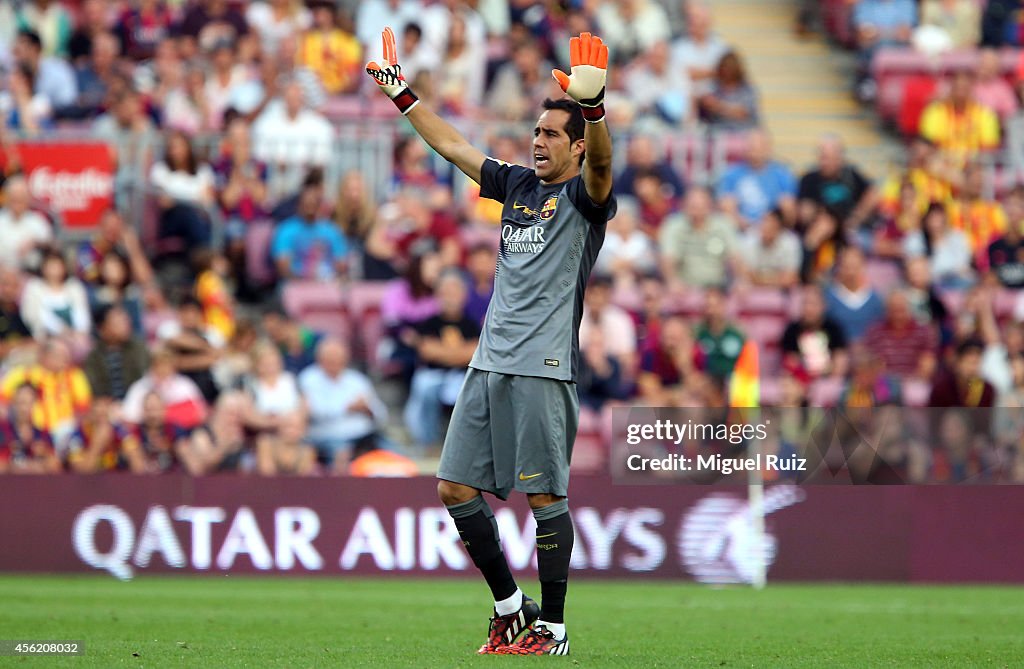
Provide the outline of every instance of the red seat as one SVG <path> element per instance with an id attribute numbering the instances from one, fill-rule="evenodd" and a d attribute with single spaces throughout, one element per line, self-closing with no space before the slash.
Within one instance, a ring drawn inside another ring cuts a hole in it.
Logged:
<path id="1" fill-rule="evenodd" d="M 904 81 L 897 121 L 898 128 L 905 135 L 914 137 L 918 134 L 921 117 L 927 106 L 936 98 L 939 81 L 934 77 L 927 75 L 919 75 L 911 77 Z"/>
<path id="2" fill-rule="evenodd" d="M 270 249 L 274 231 L 273 221 L 256 221 L 249 225 L 245 234 L 246 273 L 249 279 L 257 286 L 265 286 L 273 283 L 275 276 L 275 271 L 270 261 Z"/>
<path id="3" fill-rule="evenodd" d="M 759 314 L 786 315 L 788 310 L 788 300 L 787 295 L 783 290 L 771 288 L 753 288 L 738 293 L 734 296 L 736 313 L 741 316 Z"/>
<path id="4" fill-rule="evenodd" d="M 787 317 L 778 315 L 756 315 L 742 318 L 738 323 L 749 338 L 759 344 L 763 348 L 780 348 L 782 335 L 788 323 Z"/>
<path id="5" fill-rule="evenodd" d="M 343 311 L 333 310 L 320 310 L 315 308 L 302 314 L 300 319 L 302 323 L 314 331 L 326 335 L 337 337 L 351 344 L 352 340 L 352 332 L 351 323 L 347 313 Z"/>
<path id="6" fill-rule="evenodd" d="M 702 290 L 694 288 L 689 288 L 681 293 L 673 293 L 667 296 L 665 303 L 665 308 L 667 312 L 675 315 L 679 315 L 689 318 L 700 316 L 702 314 L 704 306 L 704 294 Z"/>
<path id="7" fill-rule="evenodd" d="M 907 406 L 912 407 L 923 407 L 927 406 L 930 398 L 931 386 L 929 382 L 916 379 L 906 379 L 901 382 L 902 388 L 903 403 Z"/>
<path id="8" fill-rule="evenodd" d="M 814 381 L 810 386 L 808 393 L 808 398 L 811 406 L 818 407 L 834 407 L 838 402 L 844 387 L 844 380 L 833 377 L 825 377 Z"/>
<path id="9" fill-rule="evenodd" d="M 381 315 L 380 306 L 384 295 L 390 286 L 391 282 L 360 282 L 351 285 L 348 294 L 348 304 L 349 312 L 357 325 L 355 329 L 356 341 L 356 358 L 365 362 L 370 372 L 380 372 L 381 368 L 377 354 L 380 344 L 384 340 L 385 328 Z"/>

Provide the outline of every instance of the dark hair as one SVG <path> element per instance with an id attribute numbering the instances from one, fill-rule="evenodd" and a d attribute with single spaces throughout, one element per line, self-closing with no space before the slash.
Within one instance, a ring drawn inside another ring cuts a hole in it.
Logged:
<path id="1" fill-rule="evenodd" d="M 178 309 L 182 309 L 187 307 L 199 309 L 202 312 L 202 303 L 195 296 L 191 295 L 187 295 L 182 297 L 178 305 Z"/>
<path id="2" fill-rule="evenodd" d="M 14 71 L 18 73 L 21 76 L 25 78 L 28 83 L 30 89 L 34 89 L 35 85 L 36 77 L 35 73 L 27 63 L 19 63 L 15 65 Z"/>
<path id="3" fill-rule="evenodd" d="M 23 29 L 18 32 L 18 37 L 25 40 L 36 49 L 41 51 L 43 45 L 40 37 L 38 33 L 29 29 Z"/>
<path id="4" fill-rule="evenodd" d="M 172 160 L 170 146 L 173 139 L 180 138 L 184 143 L 187 149 L 187 154 L 185 168 L 188 173 L 194 175 L 198 173 L 198 162 L 191 142 L 186 133 L 179 131 L 173 131 L 167 134 L 165 149 L 165 161 L 168 167 L 175 171 L 178 168 L 172 164 Z"/>
<path id="5" fill-rule="evenodd" d="M 410 32 L 415 33 L 417 38 L 422 38 L 423 31 L 421 27 L 418 23 L 414 22 L 409 22 L 406 26 L 403 32 L 403 36 L 409 34 Z"/>
<path id="6" fill-rule="evenodd" d="M 925 252 L 926 257 L 931 257 L 934 250 L 934 241 L 926 223 L 929 217 L 936 213 L 941 213 L 944 217 L 948 216 L 944 205 L 937 202 L 932 202 L 928 207 L 921 220 L 921 231 L 923 236 Z"/>
<path id="7" fill-rule="evenodd" d="M 970 353 L 982 353 L 986 347 L 981 340 L 974 338 L 969 338 L 957 344 L 956 351 L 956 356 L 959 358 Z"/>
<path id="8" fill-rule="evenodd" d="M 580 105 L 576 102 L 568 98 L 564 98 L 556 100 L 548 98 L 543 101 L 542 106 L 545 111 L 555 110 L 559 110 L 567 112 L 569 117 L 564 129 L 569 139 L 570 145 L 584 138 L 586 121 L 585 120 Z M 581 166 L 586 154 L 580 154 L 579 163 Z"/>
<path id="9" fill-rule="evenodd" d="M 52 247 L 48 247 L 43 251 L 39 265 L 39 270 L 41 275 L 44 265 L 50 260 L 56 260 L 60 262 L 64 272 L 64 281 L 67 281 L 70 275 L 66 259 L 59 249 Z"/>
<path id="10" fill-rule="evenodd" d="M 731 63 L 735 66 L 736 72 L 736 83 L 742 86 L 747 84 L 747 77 L 743 63 L 738 53 L 734 51 L 728 51 L 720 58 L 716 66 L 715 71 L 716 79 L 721 80 L 723 77 L 723 72 L 726 65 Z"/>
<path id="11" fill-rule="evenodd" d="M 433 254 L 435 251 L 427 251 L 414 254 L 410 260 L 407 268 L 405 276 L 410 288 L 410 292 L 414 298 L 419 299 L 432 295 L 435 289 L 423 279 L 422 270 L 424 259 L 429 255 Z"/>

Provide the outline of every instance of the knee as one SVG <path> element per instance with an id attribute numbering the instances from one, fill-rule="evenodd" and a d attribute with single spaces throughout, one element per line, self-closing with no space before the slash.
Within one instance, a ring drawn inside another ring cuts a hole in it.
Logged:
<path id="1" fill-rule="evenodd" d="M 536 494 L 528 494 L 528 502 L 532 510 L 537 510 L 551 505 L 567 498 L 547 493 L 538 493 Z"/>
<path id="2" fill-rule="evenodd" d="M 438 495 L 440 499 L 445 506 L 451 506 L 469 501 L 481 493 L 475 489 L 465 485 L 444 480 L 438 481 Z"/>

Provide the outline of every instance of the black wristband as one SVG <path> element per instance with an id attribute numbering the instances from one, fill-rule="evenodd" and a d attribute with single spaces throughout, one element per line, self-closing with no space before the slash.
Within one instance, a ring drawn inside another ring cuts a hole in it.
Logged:
<path id="1" fill-rule="evenodd" d="M 393 101 L 403 115 L 408 113 L 419 101 L 419 99 L 411 89 L 407 85 L 393 100 Z"/>
<path id="2" fill-rule="evenodd" d="M 582 113 L 586 121 L 590 123 L 595 123 L 601 121 L 605 116 L 605 109 L 603 103 L 602 103 L 594 107 L 581 106 Z"/>

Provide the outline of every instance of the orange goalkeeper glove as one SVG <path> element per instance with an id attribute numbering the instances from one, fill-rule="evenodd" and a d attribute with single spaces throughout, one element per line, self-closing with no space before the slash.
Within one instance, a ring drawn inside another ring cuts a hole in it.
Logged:
<path id="1" fill-rule="evenodd" d="M 574 99 L 581 105 L 585 119 L 589 122 L 594 123 L 601 121 L 605 115 L 603 103 L 604 99 L 608 60 L 608 48 L 600 38 L 585 32 L 578 37 L 570 38 L 570 70 L 571 74 L 567 75 L 558 69 L 552 70 L 552 74 L 564 92 Z"/>
<path id="2" fill-rule="evenodd" d="M 373 77 L 382 91 L 389 96 L 403 114 L 407 114 L 419 103 L 419 99 L 409 87 L 401 73 L 401 67 L 397 61 L 397 50 L 394 33 L 390 27 L 386 27 L 382 34 L 384 59 L 386 63 L 384 67 L 373 61 L 368 62 L 366 66 L 366 72 Z"/>

